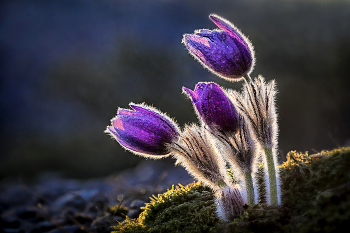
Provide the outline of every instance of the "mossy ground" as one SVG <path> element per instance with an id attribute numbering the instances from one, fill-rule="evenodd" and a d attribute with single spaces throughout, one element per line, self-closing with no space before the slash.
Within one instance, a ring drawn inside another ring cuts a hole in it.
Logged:
<path id="1" fill-rule="evenodd" d="M 165 193 L 152 198 L 146 206 L 138 219 L 128 219 L 114 228 L 114 233 L 121 232 L 237 232 L 292 232 L 348 232 L 350 225 L 350 147 L 327 151 L 314 155 L 303 154 L 293 151 L 288 154 L 287 161 L 280 166 L 280 174 L 282 186 L 282 206 L 269 206 L 262 204 L 251 206 L 247 206 L 243 214 L 231 223 L 225 223 L 216 217 L 216 207 L 213 200 L 213 192 L 208 188 L 203 186 L 199 183 L 195 183 L 185 186 L 174 187 Z"/>
<path id="2" fill-rule="evenodd" d="M 293 151 L 288 154 L 288 160 L 280 167 L 282 186 L 282 199 L 284 203 L 284 208 L 287 208 L 295 220 L 294 223 L 298 232 L 348 232 L 350 224 L 350 147 L 328 151 L 324 151 L 318 154 L 312 155 L 297 153 Z"/>
<path id="3" fill-rule="evenodd" d="M 115 227 L 115 232 L 165 232 L 215 232 L 215 225 L 220 221 L 215 214 L 216 209 L 213 198 L 213 194 L 209 188 L 204 186 L 198 182 L 185 186 L 179 185 L 178 187 L 174 187 L 163 194 L 151 197 L 151 202 L 146 204 L 143 211 L 138 219 L 131 219 L 127 218 L 124 222 Z"/>

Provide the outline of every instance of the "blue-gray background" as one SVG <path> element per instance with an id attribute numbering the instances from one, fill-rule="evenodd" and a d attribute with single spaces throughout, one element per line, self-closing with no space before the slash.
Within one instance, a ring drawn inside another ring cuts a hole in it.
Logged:
<path id="1" fill-rule="evenodd" d="M 135 165 L 143 159 L 125 151 L 103 131 L 119 107 L 127 108 L 129 102 L 151 104 L 176 119 L 181 126 L 189 122 L 197 122 L 190 101 L 181 94 L 182 85 L 192 89 L 198 81 L 214 81 L 228 88 L 240 89 L 242 83 L 233 84 L 218 78 L 202 68 L 187 52 L 181 42 L 183 33 L 191 33 L 196 29 L 216 27 L 208 18 L 209 13 L 215 13 L 231 21 L 247 35 L 255 46 L 257 61 L 253 76 L 261 74 L 268 80 L 276 79 L 279 91 L 277 102 L 280 128 L 279 147 L 282 159 L 291 150 L 314 152 L 350 144 L 350 93 L 350 5 L 349 1 L 332 1 L 312 0 L 308 1 L 254 0 L 98 0 L 56 0 L 44 1 L 13 0 L 0 2 L 0 74 L 1 78 L 0 93 L 0 177 L 30 177 L 45 171 L 59 171 L 68 176 L 83 178 L 105 176 Z"/>

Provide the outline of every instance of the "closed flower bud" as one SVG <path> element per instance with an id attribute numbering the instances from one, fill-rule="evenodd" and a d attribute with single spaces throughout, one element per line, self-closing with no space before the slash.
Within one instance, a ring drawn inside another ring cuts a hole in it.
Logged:
<path id="1" fill-rule="evenodd" d="M 187 88 L 183 87 L 183 91 L 189 95 L 196 109 L 199 116 L 211 129 L 226 132 L 236 132 L 238 125 L 238 115 L 236 110 L 234 106 L 223 90 L 216 84 L 212 82 L 208 83 L 201 82 L 196 85 L 194 92 Z"/>
<path id="2" fill-rule="evenodd" d="M 136 154 L 146 157 L 149 157 L 155 159 L 161 158 L 169 154 L 168 145 L 172 143 L 179 135 L 179 130 L 175 123 L 168 117 L 151 107 L 143 105 L 130 104 L 130 106 L 133 110 L 119 108 L 117 115 L 111 121 L 111 126 L 107 126 L 106 132 L 112 136 L 125 148 Z"/>
<path id="3" fill-rule="evenodd" d="M 216 15 L 212 14 L 208 17 L 221 29 L 213 30 L 206 30 L 208 29 L 197 30 L 192 34 L 185 34 L 182 41 L 190 52 L 203 66 L 208 68 L 209 70 L 223 78 L 236 81 L 252 71 L 255 61 L 253 48 L 249 40 L 232 24 L 228 21 Z"/>

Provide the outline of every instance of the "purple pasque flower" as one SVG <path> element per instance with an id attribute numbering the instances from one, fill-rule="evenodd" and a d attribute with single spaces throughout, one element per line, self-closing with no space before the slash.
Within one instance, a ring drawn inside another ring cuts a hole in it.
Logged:
<path id="1" fill-rule="evenodd" d="M 200 118 L 213 130 L 218 130 L 224 132 L 235 132 L 238 127 L 238 114 L 234 106 L 223 90 L 215 83 L 211 82 L 207 83 L 203 82 L 199 82 L 196 86 L 194 91 L 187 88 L 183 87 L 183 91 L 191 98 L 192 102 L 195 107 Z"/>
<path id="2" fill-rule="evenodd" d="M 203 29 L 194 31 L 194 34 L 185 34 L 182 41 L 186 46 L 190 53 L 192 55 L 211 71 L 223 78 L 230 80 L 237 80 L 252 71 L 255 61 L 253 47 L 248 39 L 232 24 L 228 21 L 212 13 L 209 17 L 220 29 L 212 30 Z"/>
<path id="3" fill-rule="evenodd" d="M 111 120 L 111 126 L 107 126 L 106 132 L 112 136 L 125 148 L 136 154 L 146 157 L 149 157 L 154 159 L 161 158 L 169 154 L 168 145 L 172 143 L 179 135 L 179 130 L 175 122 L 174 122 L 168 117 L 154 108 L 148 106 L 130 103 L 130 107 L 134 110 L 119 108 L 118 111 L 117 116 Z"/>

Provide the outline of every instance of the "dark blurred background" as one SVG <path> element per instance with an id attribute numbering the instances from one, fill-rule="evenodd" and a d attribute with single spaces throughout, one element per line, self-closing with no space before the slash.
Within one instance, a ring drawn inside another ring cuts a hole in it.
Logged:
<path id="1" fill-rule="evenodd" d="M 123 150 L 119 145 L 103 132 L 116 112 L 118 107 L 127 108 L 129 102 L 150 104 L 174 117 L 181 126 L 189 122 L 197 122 L 190 102 L 181 92 L 182 85 L 192 89 L 198 81 L 214 81 L 227 88 L 241 89 L 242 83 L 230 83 L 211 74 L 192 58 L 181 43 L 182 35 L 203 28 L 214 29 L 215 25 L 208 18 L 209 13 L 215 13 L 231 21 L 247 35 L 255 46 L 257 61 L 253 76 L 261 74 L 268 80 L 276 79 L 279 91 L 277 103 L 279 114 L 279 146 L 281 158 L 285 157 L 288 151 L 293 150 L 314 152 L 350 144 L 350 93 L 350 1 L 294 0 L 149 0 L 58 0 L 44 1 L 12 0 L 0 2 L 0 113 L 0 177 L 32 177 L 46 171 L 57 171 L 69 177 L 81 178 L 102 177 L 133 166 L 144 159 Z"/>

